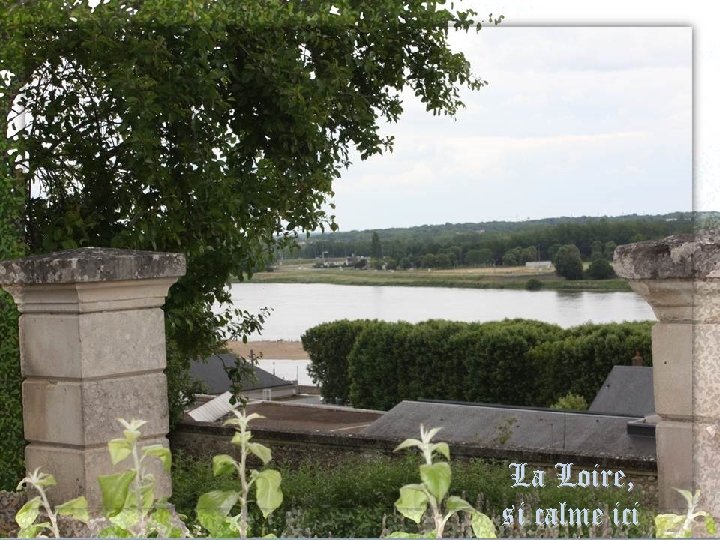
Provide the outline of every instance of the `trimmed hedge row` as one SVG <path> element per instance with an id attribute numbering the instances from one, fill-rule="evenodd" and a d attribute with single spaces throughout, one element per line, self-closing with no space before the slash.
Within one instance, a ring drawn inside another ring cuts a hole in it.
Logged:
<path id="1" fill-rule="evenodd" d="M 643 355 L 645 365 L 651 365 L 651 322 L 616 323 L 599 325 L 588 324 L 568 329 L 539 321 L 514 319 L 487 323 L 468 323 L 432 320 L 416 324 L 363 320 L 326 323 L 309 329 L 301 339 L 312 362 L 309 371 L 325 399 L 352 403 L 356 407 L 388 410 L 404 399 L 442 399 L 530 406 L 549 406 L 568 392 L 580 395 L 591 403 L 613 365 L 629 365 L 637 352 Z"/>

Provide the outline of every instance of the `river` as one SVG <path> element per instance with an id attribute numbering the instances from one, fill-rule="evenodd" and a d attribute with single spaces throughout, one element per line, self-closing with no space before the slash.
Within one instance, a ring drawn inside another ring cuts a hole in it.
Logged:
<path id="1" fill-rule="evenodd" d="M 600 292 L 530 291 L 512 290 L 382 286 L 353 286 L 322 284 L 237 283 L 232 285 L 232 299 L 235 306 L 256 313 L 263 307 L 273 308 L 261 336 L 253 335 L 250 339 L 279 340 L 298 340 L 307 329 L 321 323 L 341 319 L 374 319 L 415 322 L 431 319 L 444 319 L 460 321 L 486 321 L 516 318 L 536 319 L 569 327 L 587 322 L 600 323 L 656 319 L 650 307 L 638 294 L 630 292 Z"/>

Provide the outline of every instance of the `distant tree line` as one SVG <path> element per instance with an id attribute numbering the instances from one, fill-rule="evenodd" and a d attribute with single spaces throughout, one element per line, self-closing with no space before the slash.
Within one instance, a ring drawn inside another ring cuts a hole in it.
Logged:
<path id="1" fill-rule="evenodd" d="M 357 255 L 383 261 L 383 267 L 390 269 L 431 268 L 448 268 L 474 266 L 519 266 L 531 261 L 545 260 L 555 262 L 559 253 L 564 259 L 573 245 L 581 261 L 610 261 L 617 245 L 652 239 L 657 239 L 673 234 L 688 233 L 693 230 L 693 213 L 676 213 L 659 216 L 630 216 L 611 218 L 562 218 L 518 223 L 502 222 L 432 226 L 318 235 L 310 236 L 296 251 L 284 253 L 285 257 L 310 258 L 322 257 L 323 251 L 329 259 Z M 597 262 L 595 270 L 599 275 L 605 272 L 610 266 Z"/>

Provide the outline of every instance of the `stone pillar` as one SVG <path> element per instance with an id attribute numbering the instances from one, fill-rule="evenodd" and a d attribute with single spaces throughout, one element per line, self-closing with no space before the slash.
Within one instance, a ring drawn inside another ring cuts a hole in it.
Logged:
<path id="1" fill-rule="evenodd" d="M 720 235 L 716 232 L 703 232 L 696 235 L 672 236 L 659 241 L 642 242 L 618 247 L 614 257 L 614 266 L 618 275 L 628 279 L 632 288 L 651 305 L 659 321 L 652 329 L 653 374 L 656 412 L 660 418 L 656 431 L 660 509 L 674 511 L 685 508 L 685 503 L 673 488 L 702 491 L 702 507 L 720 517 L 720 435 L 715 436 L 720 418 Z"/>
<path id="2" fill-rule="evenodd" d="M 64 501 L 85 494 L 92 509 L 100 508 L 101 498 L 96 476 L 126 469 L 125 463 L 112 468 L 106 442 L 123 434 L 117 418 L 146 420 L 141 444 L 167 444 L 168 422 L 164 314 L 161 308 L 170 286 L 186 272 L 184 255 L 99 248 L 83 248 L 57 253 L 0 262 L 0 285 L 12 295 L 20 312 L 20 341 L 24 428 L 26 441 L 26 469 L 39 468 L 54 475 L 59 485 L 49 490 L 54 501 Z M 158 466 L 153 472 L 157 480 L 157 496 L 168 496 L 171 490 L 169 475 Z"/>

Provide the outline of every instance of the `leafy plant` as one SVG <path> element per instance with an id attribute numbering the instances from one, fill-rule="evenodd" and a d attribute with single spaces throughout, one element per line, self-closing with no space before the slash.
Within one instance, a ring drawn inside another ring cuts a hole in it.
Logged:
<path id="1" fill-rule="evenodd" d="M 265 519 L 282 504 L 283 494 L 280 487 L 281 481 L 281 474 L 274 469 L 254 470 L 247 471 L 247 460 L 250 455 L 257 456 L 265 466 L 272 458 L 270 449 L 260 443 L 252 442 L 252 434 L 247 428 L 249 421 L 264 417 L 258 414 L 245 415 L 245 411 L 234 410 L 235 418 L 228 419 L 224 425 L 233 425 L 236 431 L 231 442 L 238 447 L 240 456 L 239 461 L 227 454 L 216 455 L 213 459 L 213 476 L 237 474 L 240 480 L 240 490 L 216 490 L 204 494 L 199 498 L 196 508 L 198 521 L 214 537 L 224 537 L 239 533 L 241 538 L 247 538 L 249 528 L 248 509 L 250 490 L 255 485 L 255 502 Z M 230 517 L 230 512 L 238 504 L 240 508 L 240 513 Z"/>
<path id="2" fill-rule="evenodd" d="M 686 500 L 688 508 L 685 515 L 673 514 L 660 514 L 655 517 L 656 538 L 688 538 L 693 536 L 694 527 L 699 524 L 698 518 L 702 518 L 702 524 L 708 534 L 715 537 L 717 530 L 716 525 L 712 515 L 705 511 L 700 511 L 696 510 L 700 495 L 700 490 L 693 494 L 689 491 L 676 489 L 683 497 Z"/>
<path id="3" fill-rule="evenodd" d="M 558 399 L 551 407 L 552 409 L 573 410 L 587 410 L 588 406 L 587 402 L 583 396 L 571 392 Z"/>
<path id="4" fill-rule="evenodd" d="M 111 440 L 108 445 L 113 466 L 130 458 L 133 466 L 128 470 L 110 475 L 98 476 L 102 497 L 103 506 L 111 525 L 100 531 L 100 537 L 136 537 L 145 538 L 152 534 L 161 537 L 182 537 L 182 530 L 172 522 L 172 515 L 164 498 L 156 501 L 154 496 L 155 478 L 145 469 L 145 459 L 155 458 L 161 461 L 164 470 L 169 472 L 171 467 L 171 454 L 169 449 L 159 444 L 148 445 L 138 449 L 137 441 L 140 436 L 139 428 L 147 422 L 135 419 L 128 422 L 123 419 L 117 419 L 124 427 L 124 437 Z"/>
<path id="5" fill-rule="evenodd" d="M 400 496 L 395 503 L 396 509 L 404 516 L 419 524 L 425 515 L 429 506 L 434 526 L 434 529 L 423 534 L 412 534 L 404 532 L 390 533 L 391 538 L 412 537 L 429 537 L 442 538 L 446 523 L 453 515 L 463 512 L 470 514 L 473 532 L 477 538 L 496 538 L 495 527 L 489 517 L 475 509 L 465 500 L 456 496 L 448 496 L 451 480 L 451 468 L 447 461 L 433 462 L 433 458 L 438 454 L 450 460 L 449 446 L 445 442 L 433 443 L 432 440 L 441 428 L 434 428 L 427 430 L 421 424 L 420 429 L 421 439 L 406 439 L 395 450 L 417 447 L 422 453 L 425 463 L 420 466 L 421 483 L 404 485 L 400 490 Z"/>
<path id="6" fill-rule="evenodd" d="M 55 479 L 52 475 L 40 472 L 38 468 L 20 481 L 17 487 L 18 492 L 27 487 L 35 489 L 39 494 L 23 505 L 17 513 L 15 519 L 20 528 L 18 538 L 32 538 L 42 536 L 49 532 L 56 538 L 60 538 L 58 523 L 58 516 L 68 516 L 86 523 L 88 519 L 88 510 L 87 501 L 83 495 L 57 506 L 53 509 L 49 503 L 47 496 L 46 488 L 56 485 Z M 47 521 L 36 522 L 42 511 Z"/>

